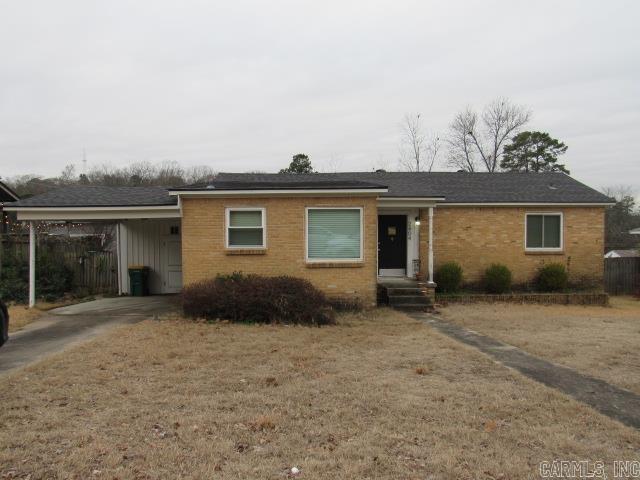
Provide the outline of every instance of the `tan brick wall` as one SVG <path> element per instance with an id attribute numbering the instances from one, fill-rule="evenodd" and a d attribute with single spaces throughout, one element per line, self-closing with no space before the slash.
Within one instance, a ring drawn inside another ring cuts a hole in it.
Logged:
<path id="1" fill-rule="evenodd" d="M 272 198 L 239 199 L 219 198 L 212 199 L 182 198 L 182 230 L 183 282 L 187 285 L 196 281 L 238 271 L 267 275 L 288 275 L 305 278 L 329 295 L 355 297 L 359 298 L 367 305 L 375 305 L 376 295 L 377 213 L 375 197 L 341 198 Z M 313 268 L 305 262 L 305 207 L 320 207 L 324 206 L 354 206 L 363 207 L 364 235 L 363 262 L 345 267 Z M 225 249 L 225 211 L 226 207 L 266 207 L 266 234 L 267 248 L 264 254 L 233 254 Z"/>
<path id="2" fill-rule="evenodd" d="M 514 283 L 523 283 L 531 281 L 540 266 L 552 262 L 563 263 L 567 268 L 572 281 L 588 280 L 601 286 L 603 277 L 604 207 L 526 208 L 498 207 L 451 207 L 439 206 L 434 209 L 434 260 L 435 268 L 448 261 L 456 261 L 464 268 L 464 282 L 479 282 L 483 272 L 491 263 L 502 263 L 511 269 Z M 564 248 L 561 253 L 535 253 L 525 252 L 525 213 L 562 212 L 564 216 L 563 226 Z M 421 215 L 420 250 L 422 274 L 426 274 L 428 244 L 428 210 L 422 210 Z"/>

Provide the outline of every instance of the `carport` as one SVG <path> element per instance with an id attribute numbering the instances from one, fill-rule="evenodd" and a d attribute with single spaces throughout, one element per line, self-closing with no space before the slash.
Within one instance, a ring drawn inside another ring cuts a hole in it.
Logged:
<path id="1" fill-rule="evenodd" d="M 182 285 L 181 238 L 181 213 L 176 198 L 169 196 L 168 191 L 161 187 L 126 187 L 70 186 L 15 202 L 5 207 L 6 211 L 16 211 L 18 220 L 29 223 L 29 305 L 34 307 L 37 293 L 36 270 L 36 222 L 112 222 L 116 224 L 116 236 L 118 292 L 122 295 L 129 293 L 128 265 L 144 265 L 150 268 L 149 288 L 152 294 L 177 293 Z"/>

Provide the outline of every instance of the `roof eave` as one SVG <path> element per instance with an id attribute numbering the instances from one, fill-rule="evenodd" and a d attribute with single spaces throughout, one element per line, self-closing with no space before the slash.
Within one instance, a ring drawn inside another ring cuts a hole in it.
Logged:
<path id="1" fill-rule="evenodd" d="M 21 221 L 61 221 L 82 220 L 86 221 L 97 220 L 120 220 L 135 219 L 158 218 L 178 218 L 182 216 L 178 205 L 171 205 L 133 206 L 129 206 L 85 206 L 33 207 L 11 207 L 11 211 L 17 212 L 17 218 Z"/>

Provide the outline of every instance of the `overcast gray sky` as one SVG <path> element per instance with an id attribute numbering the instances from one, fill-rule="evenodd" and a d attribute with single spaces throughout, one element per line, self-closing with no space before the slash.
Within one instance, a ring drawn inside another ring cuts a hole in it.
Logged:
<path id="1" fill-rule="evenodd" d="M 369 170 L 377 166 L 397 169 L 399 124 L 405 112 L 421 112 L 427 127 L 443 135 L 454 114 L 468 105 L 478 108 L 500 95 L 533 109 L 531 128 L 548 131 L 570 147 L 563 160 L 576 178 L 595 187 L 625 183 L 640 191 L 640 1 L 490 1 L 474 2 L 386 1 L 171 1 L 36 1 L 2 2 L 0 20 L 0 177 L 31 173 L 56 176 L 69 163 L 80 165 L 85 147 L 89 166 L 107 163 L 122 165 L 135 161 L 175 160 L 186 166 L 208 164 L 218 171 L 275 170 L 287 165 L 293 153 L 306 152 L 319 169 Z"/>

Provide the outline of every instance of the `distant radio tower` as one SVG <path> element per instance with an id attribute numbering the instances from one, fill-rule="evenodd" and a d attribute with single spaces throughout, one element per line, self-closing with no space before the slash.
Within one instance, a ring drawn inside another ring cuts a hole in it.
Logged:
<path id="1" fill-rule="evenodd" d="M 82 172 L 85 176 L 87 172 L 87 165 L 86 152 L 84 148 L 83 149 L 83 160 L 82 158 L 83 170 Z"/>

